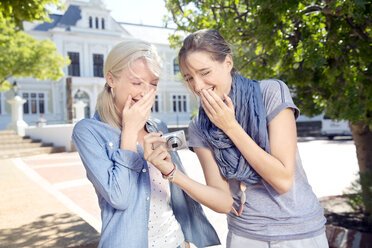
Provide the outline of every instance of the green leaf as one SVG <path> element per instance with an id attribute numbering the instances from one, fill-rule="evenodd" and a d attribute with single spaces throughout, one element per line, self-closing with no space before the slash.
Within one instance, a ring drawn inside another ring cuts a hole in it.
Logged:
<path id="1" fill-rule="evenodd" d="M 266 78 L 277 77 L 286 82 L 297 94 L 295 101 L 299 106 L 302 112 L 311 115 L 325 111 L 334 119 L 344 119 L 352 121 L 366 121 L 367 125 L 372 125 L 372 59 L 372 16 L 369 5 L 363 0 L 354 1 L 350 0 L 320 1 L 289 1 L 245 1 L 229 0 L 217 1 L 207 0 L 203 1 L 167 0 L 166 5 L 176 23 L 179 31 L 192 32 L 205 28 L 216 28 L 231 43 L 234 50 L 234 65 L 239 69 L 241 74 L 258 80 Z M 174 47 L 180 47 L 182 40 L 173 36 L 170 40 Z"/>
<path id="2" fill-rule="evenodd" d="M 0 86 L 2 90 L 9 89 L 7 79 L 11 77 L 19 78 L 22 77 L 31 77 L 42 80 L 48 79 L 57 80 L 64 76 L 62 68 L 70 63 L 68 59 L 57 53 L 57 49 L 54 43 L 49 40 L 38 40 L 20 31 L 15 31 L 12 24 L 0 24 Z"/>

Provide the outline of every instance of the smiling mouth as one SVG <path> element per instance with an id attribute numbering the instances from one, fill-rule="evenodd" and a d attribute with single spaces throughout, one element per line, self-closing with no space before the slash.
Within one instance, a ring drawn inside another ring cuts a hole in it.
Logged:
<path id="1" fill-rule="evenodd" d="M 212 88 L 208 88 L 207 91 L 214 91 L 215 89 L 215 87 L 210 87 Z"/>
<path id="2" fill-rule="evenodd" d="M 215 87 L 212 87 L 205 89 L 207 91 L 212 90 L 210 91 L 214 91 Z M 201 92 L 200 90 L 199 94 Z"/>

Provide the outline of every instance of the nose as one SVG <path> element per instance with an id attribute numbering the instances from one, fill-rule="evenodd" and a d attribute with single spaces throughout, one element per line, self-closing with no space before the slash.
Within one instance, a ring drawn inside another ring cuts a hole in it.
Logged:
<path id="1" fill-rule="evenodd" d="M 194 80 L 193 87 L 195 91 L 199 96 L 201 92 L 205 87 L 205 84 L 203 80 L 202 80 L 198 77 L 194 77 Z"/>
<path id="2" fill-rule="evenodd" d="M 149 84 L 144 82 L 142 85 L 141 93 L 142 97 L 150 91 L 150 89 L 151 89 Z"/>

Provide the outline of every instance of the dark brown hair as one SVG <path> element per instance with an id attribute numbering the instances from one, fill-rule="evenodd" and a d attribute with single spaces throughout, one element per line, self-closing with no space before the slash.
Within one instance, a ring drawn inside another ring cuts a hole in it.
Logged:
<path id="1" fill-rule="evenodd" d="M 220 34 L 217 30 L 211 29 L 204 29 L 195 32 L 189 35 L 184 39 L 183 44 L 179 52 L 178 57 L 180 69 L 182 76 L 184 75 L 183 70 L 187 67 L 186 63 L 186 59 L 189 53 L 197 51 L 205 52 L 209 53 L 212 59 L 219 62 L 223 62 L 227 55 L 231 55 L 232 51 L 230 46 Z M 231 71 L 232 76 L 236 71 L 234 67 Z"/>

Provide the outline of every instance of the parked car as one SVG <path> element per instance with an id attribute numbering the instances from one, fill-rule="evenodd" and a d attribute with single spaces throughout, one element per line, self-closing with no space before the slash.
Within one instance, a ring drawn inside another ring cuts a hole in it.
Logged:
<path id="1" fill-rule="evenodd" d="M 299 116 L 296 122 L 297 130 L 299 136 L 327 136 L 330 140 L 337 136 L 352 136 L 348 121 L 343 121 L 345 120 L 339 121 L 332 120 L 322 114 L 312 117 L 308 117 L 304 115 Z"/>
<path id="2" fill-rule="evenodd" d="M 321 130 L 321 134 L 322 136 L 326 136 L 331 140 L 336 136 L 351 136 L 352 134 L 349 126 L 349 122 L 344 120 L 338 121 L 330 120 L 332 119 L 323 116 Z"/>

